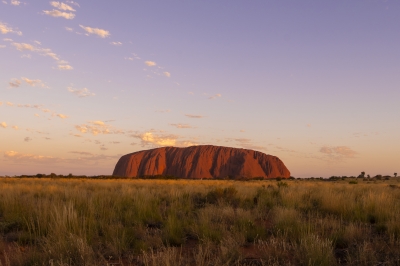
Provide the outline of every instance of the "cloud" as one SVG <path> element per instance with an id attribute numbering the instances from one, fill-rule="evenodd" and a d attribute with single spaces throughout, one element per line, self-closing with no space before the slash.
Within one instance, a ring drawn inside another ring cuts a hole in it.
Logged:
<path id="1" fill-rule="evenodd" d="M 157 64 L 155 62 L 151 61 L 145 61 L 145 64 L 148 66 L 153 67 L 151 66 L 156 66 Z"/>
<path id="2" fill-rule="evenodd" d="M 75 151 L 70 151 L 69 153 L 77 154 L 85 156 L 93 156 L 94 154 L 89 152 L 85 152 Z"/>
<path id="3" fill-rule="evenodd" d="M 25 143 L 26 142 L 29 142 L 33 139 L 29 137 L 25 137 L 27 138 L 24 138 Z"/>
<path id="4" fill-rule="evenodd" d="M 200 115 L 185 114 L 186 117 L 193 118 L 204 118 L 204 116 Z"/>
<path id="5" fill-rule="evenodd" d="M 18 35 L 22 35 L 22 32 L 20 31 L 15 30 L 12 28 L 8 26 L 7 25 L 7 24 L 0 22 L 0 33 L 4 34 L 13 33 Z"/>
<path id="6" fill-rule="evenodd" d="M 21 2 L 17 0 L 11 0 L 11 5 L 18 6 L 22 3 Z"/>
<path id="7" fill-rule="evenodd" d="M 53 117 L 54 116 L 58 115 L 54 112 L 50 110 L 43 107 L 43 105 L 37 104 L 15 104 L 10 102 L 6 102 L 6 105 L 11 107 L 26 108 L 30 108 L 37 109 L 45 113 L 53 113 Z M 38 113 L 37 115 L 36 113 L 35 116 L 39 117 Z"/>
<path id="8" fill-rule="evenodd" d="M 208 98 L 208 99 L 212 100 L 223 96 L 221 94 L 217 94 L 215 95 L 214 95 Z"/>
<path id="9" fill-rule="evenodd" d="M 53 1 L 49 3 L 51 4 L 49 5 L 51 5 L 56 8 L 61 9 L 59 10 L 70 11 L 74 12 L 77 11 L 70 6 L 64 3 L 60 2 Z"/>
<path id="10" fill-rule="evenodd" d="M 7 126 L 6 122 L 2 122 L 1 124 L 0 122 L 0 127 L 7 128 Z"/>
<path id="11" fill-rule="evenodd" d="M 19 79 L 14 79 L 14 81 L 9 82 L 10 87 L 13 88 L 17 88 L 21 85 L 21 81 L 17 80 Z"/>
<path id="12" fill-rule="evenodd" d="M 74 68 L 72 66 L 68 65 L 58 65 L 58 69 L 61 70 L 71 70 Z"/>
<path id="13" fill-rule="evenodd" d="M 82 25 L 78 25 L 83 29 L 89 34 L 94 34 L 100 36 L 101 38 L 105 38 L 109 36 L 110 35 L 109 31 L 103 29 L 87 27 L 86 27 Z"/>
<path id="14" fill-rule="evenodd" d="M 123 59 L 132 61 L 136 59 L 140 60 L 141 58 L 137 55 L 138 54 L 132 53 L 133 57 L 126 57 Z"/>
<path id="15" fill-rule="evenodd" d="M 58 117 L 62 119 L 68 118 L 69 117 L 63 114 L 57 114 L 57 118 Z"/>
<path id="16" fill-rule="evenodd" d="M 13 129 L 18 130 L 18 126 L 12 126 Z"/>
<path id="17" fill-rule="evenodd" d="M 333 158 L 339 159 L 342 158 L 354 158 L 358 153 L 350 148 L 351 147 L 343 146 L 330 147 L 328 146 L 324 146 L 320 148 L 320 152 L 325 154 Z"/>
<path id="18" fill-rule="evenodd" d="M 58 10 L 52 9 L 54 10 L 48 11 L 50 10 L 43 10 L 43 12 L 47 15 L 54 17 L 62 17 L 66 19 L 72 19 L 76 16 L 75 15 L 74 13 L 62 12 Z"/>
<path id="19" fill-rule="evenodd" d="M 186 124 L 170 124 L 170 125 L 180 129 L 194 128 L 190 125 Z"/>
<path id="20" fill-rule="evenodd" d="M 120 42 L 113 42 L 109 43 L 115 46 L 120 46 L 123 44 Z"/>
<path id="21" fill-rule="evenodd" d="M 152 145 L 161 146 L 174 146 L 176 143 L 178 136 L 174 135 L 156 135 L 151 132 L 144 132 L 146 133 L 132 135 L 132 137 L 134 137 L 140 139 L 141 141 L 142 146 Z"/>
<path id="22" fill-rule="evenodd" d="M 181 138 L 179 137 L 181 136 L 170 134 L 157 134 L 152 130 L 148 131 L 148 132 L 132 134 L 131 137 L 133 137 L 141 140 L 141 146 L 173 146 L 184 147 L 197 145 L 197 143 L 195 142 L 190 141 L 186 140 L 177 140 Z M 133 145 L 135 144 L 134 142 Z"/>
<path id="23" fill-rule="evenodd" d="M 168 72 L 163 72 L 163 74 L 167 77 L 171 77 L 171 74 Z"/>
<path id="24" fill-rule="evenodd" d="M 69 0 L 65 1 L 69 4 L 70 4 L 80 7 L 80 5 L 76 2 Z"/>
<path id="25" fill-rule="evenodd" d="M 168 113 L 172 111 L 169 109 L 165 109 L 167 110 L 157 110 L 154 112 L 163 113 Z"/>
<path id="26" fill-rule="evenodd" d="M 122 130 L 116 129 L 112 127 L 113 126 L 107 124 L 102 121 L 91 121 L 86 124 L 78 125 L 74 126 L 78 131 L 84 134 L 86 133 L 90 133 L 96 136 L 96 135 L 101 134 L 122 134 L 126 133 Z"/>
<path id="27" fill-rule="evenodd" d="M 3 48 L 7 47 L 5 46 L 7 45 L 0 45 L 0 49 Z"/>
<path id="28" fill-rule="evenodd" d="M 90 92 L 87 88 L 85 88 L 78 90 L 80 89 L 75 89 L 71 87 L 67 87 L 68 91 L 76 95 L 81 98 L 86 97 L 95 96 L 95 93 Z"/>
<path id="29" fill-rule="evenodd" d="M 12 43 L 12 44 L 17 50 L 22 51 L 26 50 L 31 51 L 35 51 L 35 47 L 29 44 L 23 43 L 14 43 L 16 42 Z"/>
<path id="30" fill-rule="evenodd" d="M 94 121 L 90 122 L 91 124 L 101 126 L 105 126 L 106 124 L 102 121 L 97 120 L 99 121 Z"/>
<path id="31" fill-rule="evenodd" d="M 42 56 L 46 56 L 50 57 L 55 60 L 58 64 L 62 65 L 57 67 L 60 69 L 65 69 L 69 70 L 70 69 L 74 69 L 70 66 L 65 64 L 69 63 L 65 61 L 60 59 L 58 55 L 54 53 L 51 49 L 46 48 L 36 47 L 30 44 L 24 43 L 19 43 L 13 42 L 12 45 L 13 46 L 19 51 L 32 51 L 37 53 Z"/>
<path id="32" fill-rule="evenodd" d="M 238 144 L 241 147 L 246 149 L 257 150 L 266 150 L 266 147 L 253 144 L 252 140 L 244 138 L 236 138 L 238 139 L 234 139 Z"/>
<path id="33" fill-rule="evenodd" d="M 27 83 L 29 85 L 35 87 L 35 86 L 39 86 L 44 88 L 48 88 L 48 86 L 47 86 L 40 80 L 39 79 L 35 80 L 31 80 L 27 78 L 23 77 L 21 79 Z"/>
<path id="34" fill-rule="evenodd" d="M 66 30 L 72 32 L 73 30 L 73 28 L 67 27 L 65 27 Z"/>
<path id="35" fill-rule="evenodd" d="M 20 58 L 26 58 L 31 59 L 31 55 L 29 54 L 24 54 L 20 56 L 22 57 Z"/>
<path id="36" fill-rule="evenodd" d="M 4 158 L 15 162 L 25 162 L 44 163 L 53 163 L 61 161 L 61 159 L 50 156 L 46 156 L 29 154 L 20 153 L 15 151 L 5 151 L 4 154 Z"/>

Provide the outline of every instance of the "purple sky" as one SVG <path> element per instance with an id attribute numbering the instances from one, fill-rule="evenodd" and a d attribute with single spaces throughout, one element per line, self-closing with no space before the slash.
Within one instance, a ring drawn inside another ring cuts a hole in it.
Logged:
<path id="1" fill-rule="evenodd" d="M 0 175 L 48 173 L 67 174 L 111 174 L 118 158 L 125 153 L 162 146 L 184 146 L 208 144 L 254 149 L 280 157 L 295 177 L 343 175 L 358 175 L 362 170 L 371 175 L 400 172 L 400 15 L 400 1 L 233 1 L 96 1 L 76 2 L 0 0 Z"/>

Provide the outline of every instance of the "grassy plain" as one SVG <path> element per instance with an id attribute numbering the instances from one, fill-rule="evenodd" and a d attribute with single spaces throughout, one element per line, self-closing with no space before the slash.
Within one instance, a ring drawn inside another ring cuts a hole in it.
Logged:
<path id="1" fill-rule="evenodd" d="M 353 182 L 346 180 L 333 181 L 311 180 L 260 181 L 176 180 L 108 180 L 49 178 L 0 178 L 0 265 L 175 265 L 380 265 L 400 265 L 400 183 L 397 179 Z"/>

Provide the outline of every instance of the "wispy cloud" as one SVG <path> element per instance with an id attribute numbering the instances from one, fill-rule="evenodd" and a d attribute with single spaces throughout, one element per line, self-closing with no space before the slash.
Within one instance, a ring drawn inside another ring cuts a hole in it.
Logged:
<path id="1" fill-rule="evenodd" d="M 120 42 L 113 42 L 109 43 L 115 46 L 120 46 L 123 44 Z"/>
<path id="2" fill-rule="evenodd" d="M 68 118 L 68 116 L 63 114 L 57 114 L 57 118 L 58 117 L 62 119 Z"/>
<path id="3" fill-rule="evenodd" d="M 191 118 L 204 118 L 205 116 L 200 115 L 186 114 L 185 115 L 186 117 Z"/>
<path id="4" fill-rule="evenodd" d="M 46 156 L 21 153 L 14 151 L 5 151 L 4 154 L 4 158 L 8 160 L 19 162 L 25 162 L 44 163 L 50 163 L 59 162 L 60 160 L 61 159 L 50 156 Z"/>
<path id="5" fill-rule="evenodd" d="M 49 88 L 49 87 L 45 85 L 42 81 L 38 79 L 34 80 L 29 79 L 25 77 L 23 77 L 20 79 L 30 86 L 34 87 L 38 86 L 39 87 L 45 88 Z M 21 81 L 16 78 L 9 82 L 10 87 L 13 88 L 17 88 L 21 86 Z"/>
<path id="6" fill-rule="evenodd" d="M 68 12 L 64 12 L 54 9 L 52 10 L 43 10 L 44 14 L 54 17 L 60 17 L 71 20 L 72 19 L 74 19 L 75 15 L 74 13 Z"/>
<path id="7" fill-rule="evenodd" d="M 66 11 L 70 11 L 75 12 L 76 10 L 70 6 L 64 3 L 55 1 L 51 1 L 53 2 L 50 2 L 50 5 L 61 10 Z"/>
<path id="8" fill-rule="evenodd" d="M 22 51 L 28 50 L 29 51 L 34 51 L 36 50 L 35 47 L 30 44 L 22 43 L 14 43 L 16 42 L 12 43 L 12 44 L 17 50 Z"/>
<path id="9" fill-rule="evenodd" d="M 5 46 L 7 45 L 0 45 L 0 49 L 3 48 L 7 47 Z"/>
<path id="10" fill-rule="evenodd" d="M 68 91 L 76 95 L 81 98 L 85 97 L 94 96 L 95 96 L 95 93 L 90 92 L 87 88 L 79 89 L 75 89 L 71 87 L 67 87 Z"/>
<path id="11" fill-rule="evenodd" d="M 93 34 L 97 35 L 102 38 L 106 38 L 106 37 L 110 36 L 110 35 L 109 31 L 103 29 L 97 28 L 87 27 L 82 25 L 78 25 L 89 34 Z"/>
<path id="12" fill-rule="evenodd" d="M 222 95 L 220 94 L 216 94 L 208 98 L 209 99 L 211 100 L 222 97 Z"/>
<path id="13" fill-rule="evenodd" d="M 59 56 L 50 49 L 48 48 L 44 48 L 40 47 L 40 42 L 35 41 L 36 45 L 37 46 L 30 44 L 13 42 L 12 45 L 13 46 L 19 51 L 23 52 L 24 51 L 30 51 L 38 53 L 39 55 L 49 57 L 53 59 L 59 64 L 58 68 L 68 70 L 73 69 L 71 66 L 67 65 L 68 62 L 64 60 L 61 60 Z"/>
<path id="14" fill-rule="evenodd" d="M 132 61 L 136 59 L 138 60 L 142 59 L 137 55 L 138 54 L 132 53 L 133 57 L 126 57 L 123 59 Z"/>
<path id="15" fill-rule="evenodd" d="M 140 139 L 141 143 L 141 146 L 175 146 L 184 147 L 197 145 L 197 143 L 193 141 L 185 140 L 179 140 L 181 137 L 177 135 L 171 134 L 163 134 L 165 133 L 159 134 L 156 133 L 152 130 L 142 133 L 136 133 L 131 135 L 131 137 L 135 138 Z"/>
<path id="16" fill-rule="evenodd" d="M 12 88 L 16 88 L 20 87 L 21 83 L 22 82 L 17 79 L 13 79 L 15 80 L 9 82 L 10 87 Z"/>
<path id="17" fill-rule="evenodd" d="M 131 136 L 140 139 L 141 141 L 142 146 L 152 145 L 161 146 L 175 146 L 178 136 L 174 135 L 157 135 L 151 132 L 144 132 L 146 133 L 138 134 L 134 134 Z"/>
<path id="18" fill-rule="evenodd" d="M 13 126 L 11 127 L 15 130 L 18 130 L 20 128 L 17 126 Z"/>
<path id="19" fill-rule="evenodd" d="M 11 0 L 10 4 L 11 2 L 11 5 L 18 6 L 22 3 L 21 2 L 17 0 Z"/>
<path id="20" fill-rule="evenodd" d="M 168 72 L 163 72 L 164 76 L 169 77 L 171 77 L 171 74 Z"/>
<path id="21" fill-rule="evenodd" d="M 32 141 L 32 138 L 28 137 L 25 137 L 24 140 L 25 142 L 29 142 Z"/>
<path id="22" fill-rule="evenodd" d="M 186 124 L 170 124 L 170 125 L 180 129 L 194 128 L 190 125 Z"/>
<path id="23" fill-rule="evenodd" d="M 151 61 L 145 61 L 145 64 L 148 66 L 153 67 L 151 66 L 156 66 L 157 64 L 155 62 Z"/>
<path id="24" fill-rule="evenodd" d="M 75 151 L 71 151 L 68 153 L 70 153 L 86 156 L 93 156 L 94 154 L 89 152 Z"/>
<path id="25" fill-rule="evenodd" d="M 7 123 L 6 122 L 2 122 L 1 124 L 0 122 L 0 127 L 7 128 Z"/>
<path id="26" fill-rule="evenodd" d="M 58 65 L 57 69 L 58 68 L 60 70 L 72 70 L 73 68 L 73 67 L 67 64 L 65 65 Z"/>
<path id="27" fill-rule="evenodd" d="M 4 34 L 13 33 L 18 35 L 22 35 L 22 32 L 17 30 L 15 30 L 11 27 L 4 23 L 0 21 L 0 33 Z"/>
<path id="28" fill-rule="evenodd" d="M 73 30 L 73 28 L 67 27 L 65 27 L 66 30 L 72 32 Z"/>
<path id="29" fill-rule="evenodd" d="M 57 113 L 51 110 L 44 107 L 43 105 L 39 104 L 15 104 L 11 102 L 6 102 L 6 106 L 10 107 L 25 108 L 30 108 L 40 110 L 41 112 L 48 113 L 52 114 L 52 116 L 57 116 Z M 38 113 L 37 115 L 36 113 L 35 116 L 39 117 Z"/>
<path id="30" fill-rule="evenodd" d="M 118 129 L 116 129 L 112 126 L 107 124 L 102 121 L 98 120 L 99 121 L 91 121 L 86 124 L 78 125 L 75 126 L 75 129 L 84 134 L 86 133 L 90 133 L 94 135 L 103 134 L 122 134 L 126 133 L 122 130 Z"/>
<path id="31" fill-rule="evenodd" d="M 266 147 L 254 144 L 251 139 L 243 138 L 238 138 L 233 140 L 236 141 L 240 147 L 247 149 L 256 150 L 266 150 Z"/>
<path id="32" fill-rule="evenodd" d="M 329 146 L 322 146 L 319 151 L 324 154 L 328 156 L 333 159 L 353 158 L 358 154 L 358 153 L 347 146 L 333 146 L 335 147 Z"/>
<path id="33" fill-rule="evenodd" d="M 47 86 L 40 80 L 39 79 L 33 80 L 23 77 L 21 79 L 24 81 L 29 85 L 34 87 L 38 86 L 44 88 L 48 88 L 48 86 Z"/>

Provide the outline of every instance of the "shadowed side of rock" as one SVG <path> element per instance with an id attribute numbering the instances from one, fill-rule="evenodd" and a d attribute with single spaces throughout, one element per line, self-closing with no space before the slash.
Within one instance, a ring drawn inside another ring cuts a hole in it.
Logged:
<path id="1" fill-rule="evenodd" d="M 253 178 L 257 177 L 268 178 L 272 178 L 281 177 L 286 178 L 290 177 L 290 172 L 279 158 L 256 151 L 244 149 L 207 145 L 193 146 L 185 148 L 170 147 L 166 147 L 136 152 L 122 156 L 116 165 L 113 175 L 117 176 L 130 177 L 153 176 L 157 175 L 166 176 L 173 176 L 183 178 L 223 178 L 228 177 Z"/>

